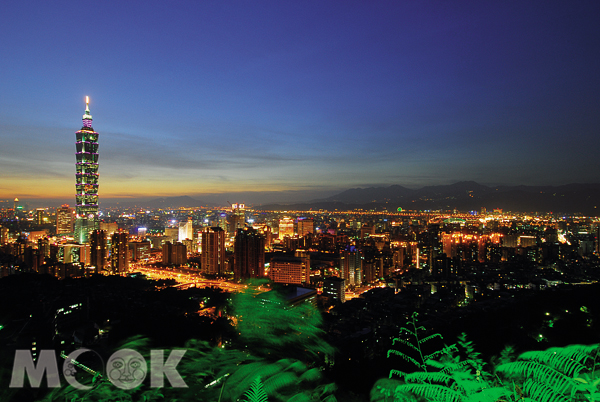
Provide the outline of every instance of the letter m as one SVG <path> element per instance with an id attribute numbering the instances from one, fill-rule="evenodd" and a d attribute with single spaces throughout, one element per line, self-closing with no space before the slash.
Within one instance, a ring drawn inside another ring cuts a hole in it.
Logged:
<path id="1" fill-rule="evenodd" d="M 16 350 L 12 371 L 11 381 L 9 387 L 12 388 L 22 388 L 24 383 L 25 373 L 26 371 L 29 381 L 32 388 L 39 388 L 44 374 L 47 373 L 47 382 L 49 388 L 55 388 L 60 387 L 60 381 L 58 368 L 55 354 L 53 350 L 40 350 L 40 354 L 37 363 L 36 367 L 30 350 Z"/>

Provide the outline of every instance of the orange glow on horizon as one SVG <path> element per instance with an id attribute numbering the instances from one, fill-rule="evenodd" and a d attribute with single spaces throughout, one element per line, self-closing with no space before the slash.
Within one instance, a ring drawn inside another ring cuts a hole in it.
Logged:
<path id="1" fill-rule="evenodd" d="M 283 187 L 279 185 L 266 183 L 262 185 L 251 184 L 240 182 L 217 183 L 186 180 L 160 179 L 153 177 L 141 176 L 134 179 L 126 179 L 115 177 L 107 173 L 100 176 L 99 191 L 100 203 L 105 198 L 163 197 L 198 194 L 216 194 L 236 192 L 281 192 L 301 189 L 291 186 Z M 17 197 L 25 199 L 31 198 L 40 199 L 69 199 L 75 197 L 75 180 L 70 177 L 42 177 L 36 178 L 14 177 L 3 178 L 0 188 L 0 199 L 13 199 Z"/>

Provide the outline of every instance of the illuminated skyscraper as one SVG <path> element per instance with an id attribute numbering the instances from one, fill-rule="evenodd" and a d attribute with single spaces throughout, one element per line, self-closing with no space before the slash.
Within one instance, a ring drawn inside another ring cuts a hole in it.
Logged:
<path id="1" fill-rule="evenodd" d="M 113 274 L 120 274 L 128 272 L 129 268 L 128 236 L 128 233 L 118 232 L 112 235 L 111 240 L 111 270 Z"/>
<path id="2" fill-rule="evenodd" d="M 344 303 L 345 301 L 345 280 L 342 278 L 334 277 L 324 278 L 322 295 L 331 297 L 333 302 L 335 303 L 339 302 Z"/>
<path id="3" fill-rule="evenodd" d="M 346 281 L 345 285 L 360 285 L 362 281 L 363 261 L 364 258 L 361 251 L 357 249 L 353 246 L 349 246 L 348 248 L 340 253 L 340 257 L 341 277 Z"/>
<path id="4" fill-rule="evenodd" d="M 279 240 L 283 240 L 285 236 L 292 237 L 294 236 L 294 220 L 288 217 L 285 217 L 279 221 Z"/>
<path id="5" fill-rule="evenodd" d="M 297 257 L 278 256 L 272 258 L 270 264 L 270 269 L 269 273 L 270 279 L 277 283 L 295 284 L 300 285 L 310 283 L 310 269 L 305 258 Z"/>
<path id="6" fill-rule="evenodd" d="M 246 227 L 242 229 L 238 229 L 235 239 L 234 250 L 234 274 L 236 279 L 260 278 L 264 276 L 265 254 L 265 238 L 255 229 Z"/>
<path id="7" fill-rule="evenodd" d="M 229 232 L 233 235 L 237 235 L 237 230 L 244 227 L 246 222 L 245 221 L 245 204 L 231 204 L 231 213 L 229 217 Z"/>
<path id="8" fill-rule="evenodd" d="M 298 232 L 298 236 L 304 236 L 308 234 L 312 234 L 314 229 L 314 223 L 313 219 L 308 219 L 300 218 L 297 220 Z"/>
<path id="9" fill-rule="evenodd" d="M 100 273 L 106 269 L 107 261 L 107 235 L 106 231 L 102 230 L 96 230 L 92 232 L 90 239 L 91 246 L 90 249 L 91 259 L 91 263 L 95 268 L 95 273 Z"/>
<path id="10" fill-rule="evenodd" d="M 172 244 L 168 241 L 162 245 L 162 265 L 167 266 L 172 265 L 179 266 L 187 263 L 187 250 L 185 245 L 179 242 Z"/>
<path id="11" fill-rule="evenodd" d="M 204 273 L 213 274 L 221 274 L 226 272 L 226 260 L 225 237 L 226 232 L 221 227 L 206 227 L 201 234 L 202 242 L 201 269 Z"/>
<path id="12" fill-rule="evenodd" d="M 89 97 L 86 96 L 86 106 L 85 113 L 82 120 L 83 124 L 82 128 L 76 132 L 76 210 L 75 233 L 75 240 L 82 244 L 87 242 L 91 231 L 98 229 L 98 133 L 93 130 L 92 125 L 92 118 L 89 108 Z"/>
<path id="13" fill-rule="evenodd" d="M 192 218 L 190 217 L 189 216 L 186 222 L 181 222 L 179 223 L 179 227 L 178 238 L 179 242 L 182 242 L 187 239 L 193 240 L 193 225 Z"/>
<path id="14" fill-rule="evenodd" d="M 41 208 L 37 208 L 36 210 L 35 221 L 37 225 L 41 225 L 45 223 L 44 222 L 45 209 Z"/>

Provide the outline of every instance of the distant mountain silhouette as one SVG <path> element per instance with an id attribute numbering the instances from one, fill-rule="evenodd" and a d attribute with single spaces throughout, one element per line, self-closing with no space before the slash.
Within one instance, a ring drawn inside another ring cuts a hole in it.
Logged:
<path id="1" fill-rule="evenodd" d="M 152 208 L 181 208 L 179 207 L 190 208 L 197 207 L 206 205 L 206 203 L 202 201 L 194 199 L 186 195 L 184 196 L 168 197 L 158 198 L 150 201 L 146 203 L 147 207 Z"/>
<path id="2" fill-rule="evenodd" d="M 212 205 L 199 200 L 197 200 L 188 196 L 175 196 L 171 197 L 164 197 L 153 199 L 129 199 L 115 200 L 117 199 L 102 200 L 101 205 L 104 207 L 135 207 L 135 206 L 153 209 L 164 208 L 191 208 L 203 206 L 212 206 Z"/>
<path id="3" fill-rule="evenodd" d="M 349 189 L 337 195 L 328 198 L 322 201 L 345 202 L 359 203 L 380 202 L 383 200 L 392 199 L 412 195 L 415 191 L 399 185 L 393 185 L 389 187 L 372 187 L 364 189 L 360 188 Z"/>
<path id="4" fill-rule="evenodd" d="M 264 205 L 259 209 L 284 210 L 306 210 L 310 209 L 341 210 L 358 208 L 395 211 L 399 207 L 408 210 L 451 210 L 456 209 L 462 211 L 474 210 L 479 211 L 484 208 L 490 211 L 496 208 L 516 212 L 541 212 L 580 213 L 590 216 L 600 216 L 600 183 L 588 184 L 572 184 L 557 186 L 500 186 L 490 187 L 471 181 L 465 181 L 448 185 L 428 186 L 414 190 L 397 185 L 386 187 L 354 188 L 328 198 L 294 205 Z"/>

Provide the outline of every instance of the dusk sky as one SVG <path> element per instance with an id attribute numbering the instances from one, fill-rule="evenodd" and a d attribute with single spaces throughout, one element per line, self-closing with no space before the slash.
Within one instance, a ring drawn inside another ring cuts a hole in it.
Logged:
<path id="1" fill-rule="evenodd" d="M 99 132 L 100 200 L 114 198 L 187 195 L 212 201 L 239 193 L 232 202 L 300 201 L 332 194 L 349 188 L 398 184 L 413 188 L 471 180 L 490 185 L 547 185 L 600 182 L 600 1 L 305 1 L 6 1 L 0 2 L 0 198 L 75 198 L 75 132 L 80 129 L 85 95 L 89 96 L 94 129 Z"/>

